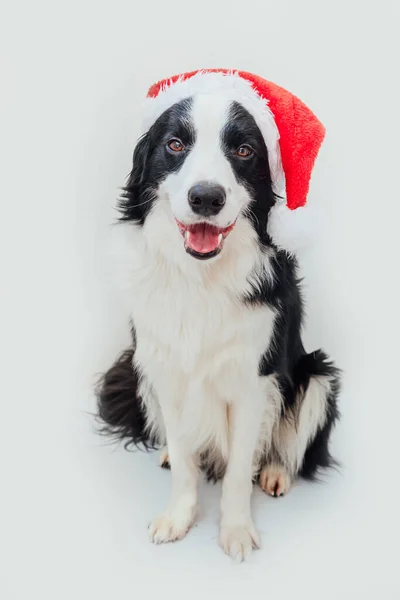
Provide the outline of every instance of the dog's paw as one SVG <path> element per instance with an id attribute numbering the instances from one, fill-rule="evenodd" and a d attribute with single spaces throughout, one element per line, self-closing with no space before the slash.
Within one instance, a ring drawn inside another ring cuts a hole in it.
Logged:
<path id="1" fill-rule="evenodd" d="M 226 554 L 227 554 L 237 562 L 240 562 L 248 558 L 252 550 L 260 548 L 260 542 L 259 537 L 251 521 L 248 525 L 235 525 L 233 526 L 221 525 L 220 536 L 220 544 Z"/>
<path id="2" fill-rule="evenodd" d="M 190 528 L 194 517 L 194 511 L 167 511 L 154 519 L 150 524 L 148 529 L 150 541 L 156 544 L 159 544 L 183 539 Z"/>
<path id="3" fill-rule="evenodd" d="M 291 479 L 289 474 L 285 468 L 281 465 L 272 463 L 264 466 L 260 474 L 259 480 L 259 484 L 262 490 L 274 497 L 279 497 L 287 494 L 291 486 Z"/>
<path id="4" fill-rule="evenodd" d="M 169 456 L 168 451 L 168 447 L 166 446 L 161 450 L 159 458 L 159 463 L 160 467 L 167 469 L 170 469 Z"/>

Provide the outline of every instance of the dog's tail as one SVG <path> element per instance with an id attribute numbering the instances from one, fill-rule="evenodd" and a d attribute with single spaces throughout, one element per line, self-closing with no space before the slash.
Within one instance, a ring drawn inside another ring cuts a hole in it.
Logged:
<path id="1" fill-rule="evenodd" d="M 139 395 L 140 375 L 134 364 L 134 349 L 130 348 L 122 353 L 111 368 L 100 378 L 96 387 L 98 418 L 101 424 L 100 429 L 101 434 L 109 435 L 115 439 L 125 440 L 125 447 L 136 446 L 141 446 L 147 449 L 153 448 L 156 443 L 146 427 L 146 415 L 142 400 Z"/>
<path id="2" fill-rule="evenodd" d="M 338 466 L 337 462 L 331 455 L 329 449 L 329 440 L 332 429 L 340 416 L 337 403 L 338 396 L 340 389 L 340 371 L 322 350 L 318 350 L 309 354 L 301 356 L 294 370 L 293 378 L 297 394 L 303 398 L 302 402 L 306 410 L 310 410 L 311 402 L 315 399 L 324 413 L 323 426 L 318 428 L 314 437 L 307 447 L 299 474 L 306 479 L 315 479 L 317 472 L 321 469 Z"/>

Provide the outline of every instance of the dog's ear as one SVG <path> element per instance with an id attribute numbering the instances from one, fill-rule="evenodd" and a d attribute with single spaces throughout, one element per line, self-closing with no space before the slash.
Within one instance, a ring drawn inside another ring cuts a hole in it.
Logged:
<path id="1" fill-rule="evenodd" d="M 139 139 L 135 148 L 133 156 L 133 165 L 126 184 L 118 203 L 118 209 L 121 214 L 121 220 L 133 220 L 143 222 L 145 216 L 148 211 L 148 205 L 150 201 L 146 196 L 147 188 L 145 184 L 146 180 L 146 169 L 148 160 L 150 153 L 150 137 L 148 132 Z"/>
<path id="2" fill-rule="evenodd" d="M 127 186 L 134 186 L 143 184 L 148 157 L 150 153 L 150 138 L 149 133 L 145 133 L 139 140 L 135 148 L 133 156 L 133 164 L 131 172 L 129 176 L 128 182 Z"/>

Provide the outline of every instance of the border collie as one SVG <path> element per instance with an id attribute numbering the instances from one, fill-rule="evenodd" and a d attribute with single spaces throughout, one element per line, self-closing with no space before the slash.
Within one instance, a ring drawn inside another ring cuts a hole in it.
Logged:
<path id="1" fill-rule="evenodd" d="M 118 243 L 116 268 L 121 274 L 131 313 L 132 344 L 101 379 L 98 389 L 98 412 L 106 431 L 135 445 L 162 448 L 161 463 L 172 468 L 172 494 L 165 511 L 149 524 L 150 539 L 157 544 L 183 538 L 195 519 L 199 473 L 214 481 L 222 478 L 220 544 L 227 554 L 240 561 L 261 544 L 251 516 L 250 500 L 254 482 L 274 498 L 286 494 L 297 476 L 314 479 L 318 470 L 332 465 L 328 444 L 332 427 L 337 419 L 338 371 L 322 350 L 306 353 L 301 338 L 303 310 L 295 256 L 276 245 L 270 234 L 269 219 L 278 200 L 271 174 L 271 152 L 246 96 L 220 89 L 203 92 L 192 89 L 156 115 L 135 148 L 132 169 L 119 204 L 120 221 L 114 228 Z"/>

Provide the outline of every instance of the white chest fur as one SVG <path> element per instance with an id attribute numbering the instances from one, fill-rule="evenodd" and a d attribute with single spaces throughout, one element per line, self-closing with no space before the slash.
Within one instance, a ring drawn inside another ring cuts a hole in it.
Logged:
<path id="1" fill-rule="evenodd" d="M 117 266 L 123 269 L 122 276 L 136 335 L 136 359 L 151 385 L 157 399 L 149 397 L 145 400 L 154 419 L 160 419 L 160 412 L 152 404 L 174 403 L 180 410 L 186 431 L 193 431 L 193 442 L 199 447 L 206 447 L 211 439 L 216 442 L 222 455 L 226 455 L 228 446 L 227 407 L 231 402 L 250 402 L 249 397 L 264 381 L 257 375 L 261 355 L 269 348 L 274 320 L 274 311 L 266 306 L 247 306 L 241 298 L 250 288 L 249 278 L 254 268 L 261 260 L 256 242 L 245 228 L 251 227 L 244 221 L 228 238 L 221 257 L 210 264 L 199 262 L 185 253 L 178 235 L 172 240 L 163 237 L 176 235 L 175 223 L 169 232 L 164 219 L 156 250 L 149 245 L 147 236 L 155 232 L 144 231 L 133 225 L 119 227 L 118 235 L 124 237 L 124 251 L 118 255 Z M 242 238 L 249 241 L 237 250 L 237 241 Z M 164 428 L 158 423 L 153 424 L 160 431 Z M 154 228 L 157 215 L 151 219 Z"/>

